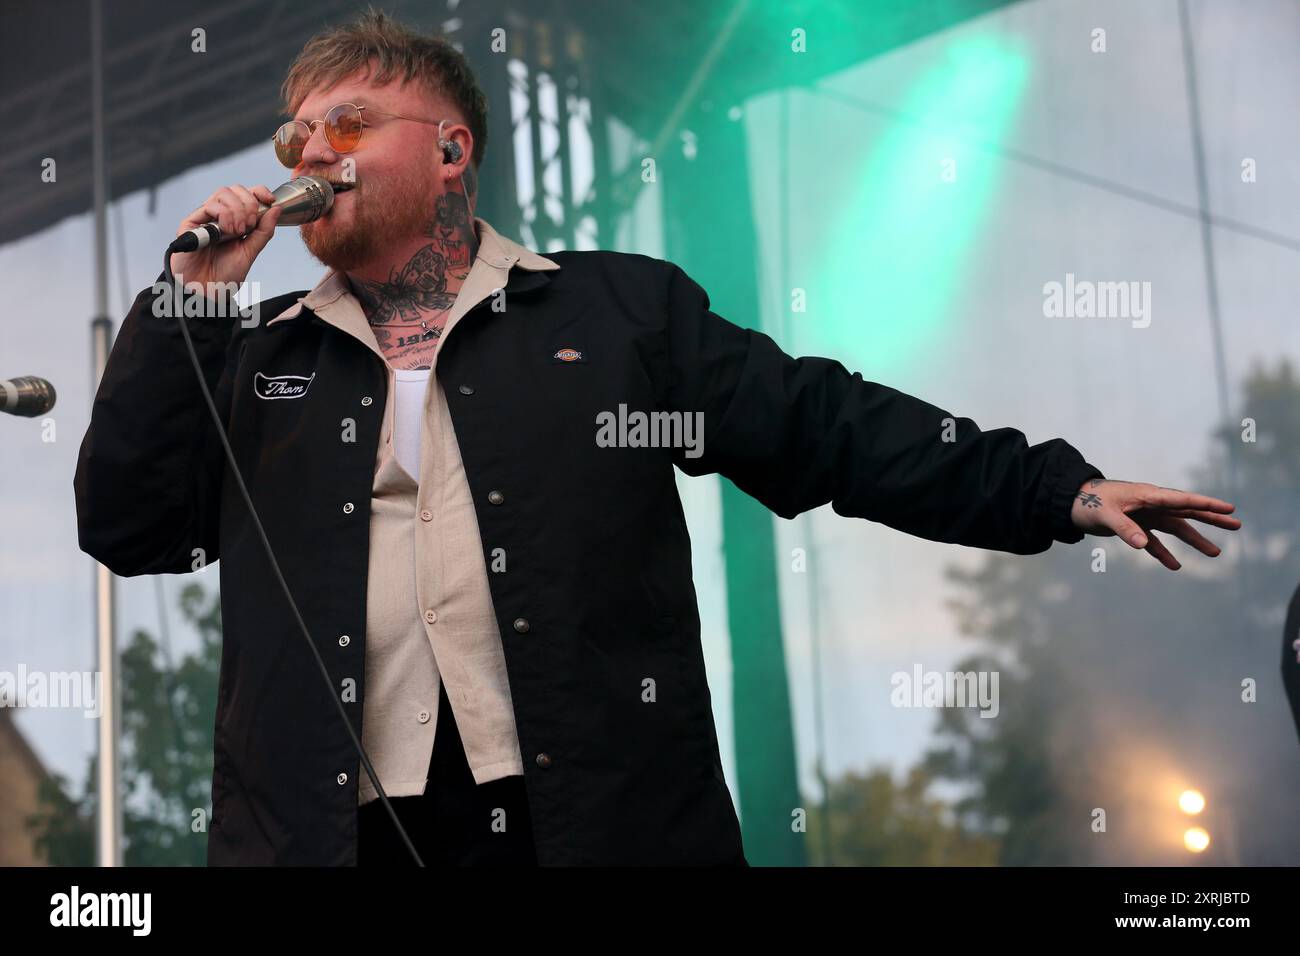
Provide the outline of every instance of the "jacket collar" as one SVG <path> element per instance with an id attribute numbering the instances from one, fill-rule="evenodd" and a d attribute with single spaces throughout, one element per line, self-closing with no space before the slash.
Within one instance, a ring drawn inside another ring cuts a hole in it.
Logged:
<path id="1" fill-rule="evenodd" d="M 543 273 L 560 269 L 560 264 L 536 253 L 500 234 L 485 220 L 474 216 L 478 231 L 479 245 L 475 261 L 453 308 L 452 319 L 458 318 L 484 298 L 500 289 L 506 289 L 506 294 L 531 290 L 545 284 L 548 280 Z M 314 313 L 352 292 L 345 274 L 330 269 L 314 289 L 268 321 L 267 325 L 283 320 L 287 321 L 299 317 L 304 307 Z M 526 274 L 511 274 L 517 264 Z"/>

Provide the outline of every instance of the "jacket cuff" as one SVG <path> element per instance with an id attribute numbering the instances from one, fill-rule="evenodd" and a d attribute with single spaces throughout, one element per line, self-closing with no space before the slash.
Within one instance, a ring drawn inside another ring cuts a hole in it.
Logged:
<path id="1" fill-rule="evenodd" d="M 1047 488 L 1046 503 L 1048 525 L 1052 539 L 1069 544 L 1076 543 L 1084 538 L 1084 532 L 1073 524 L 1071 517 L 1072 508 L 1078 489 L 1089 479 L 1106 477 L 1099 469 L 1089 463 L 1071 446 L 1062 441 L 1064 448 L 1046 477 Z"/>
<path id="2" fill-rule="evenodd" d="M 217 298 L 205 296 L 205 305 L 200 316 L 186 316 L 187 326 L 193 338 L 207 342 L 218 341 L 228 343 L 233 330 L 239 323 L 243 315 L 236 299 L 223 289 L 218 289 Z M 174 288 L 174 284 L 169 284 L 165 271 L 160 271 L 156 281 L 140 293 L 136 306 L 152 318 L 158 314 L 154 311 L 155 301 L 162 287 Z M 174 326 L 177 321 L 174 315 L 175 299 L 166 306 L 165 318 Z M 194 296 L 193 292 L 182 290 L 181 301 L 182 310 Z"/>

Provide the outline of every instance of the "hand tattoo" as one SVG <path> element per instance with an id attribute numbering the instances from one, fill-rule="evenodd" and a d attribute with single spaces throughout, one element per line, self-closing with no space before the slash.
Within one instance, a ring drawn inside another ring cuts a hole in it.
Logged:
<path id="1" fill-rule="evenodd" d="M 1077 495 L 1077 499 L 1087 508 L 1097 508 L 1101 507 L 1103 503 L 1101 498 L 1097 495 L 1085 492 L 1081 492 Z"/>

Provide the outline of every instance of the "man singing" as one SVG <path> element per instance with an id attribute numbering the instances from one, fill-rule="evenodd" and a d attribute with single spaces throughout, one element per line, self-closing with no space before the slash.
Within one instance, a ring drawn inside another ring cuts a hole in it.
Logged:
<path id="1" fill-rule="evenodd" d="M 1152 531 L 1168 531 L 1210 557 L 1220 553 L 1190 522 L 1235 530 L 1231 503 L 1145 483 L 1108 480 L 1063 439 L 1031 446 L 1017 429 L 990 429 L 850 372 L 830 358 L 790 358 L 769 338 L 713 314 L 706 292 L 673 263 L 636 254 L 528 251 L 473 214 L 486 139 L 486 102 L 464 58 L 450 45 L 373 14 L 312 39 L 291 66 L 283 90 L 288 121 L 274 134 L 275 155 L 293 172 L 352 187 L 300 235 L 327 272 L 315 288 L 258 302 L 256 324 L 211 314 L 186 320 L 235 458 L 330 681 L 323 681 L 227 464 L 176 319 L 155 315 L 155 289 L 142 290 L 122 324 L 96 397 L 74 477 L 81 548 L 119 575 L 185 573 L 219 558 L 224 637 L 216 714 L 210 864 L 407 864 L 412 860 L 377 797 L 380 783 L 426 864 L 746 864 L 736 815 L 723 775 L 703 660 L 688 535 L 673 473 L 720 474 L 787 519 L 830 502 L 838 515 L 871 520 L 931 540 L 1028 555 L 1090 535 L 1116 535 L 1175 571 L 1180 565 Z M 243 281 L 281 216 L 265 186 L 219 188 L 180 224 L 178 233 L 211 220 L 238 239 L 170 259 L 178 281 L 207 290 Z M 359 733 L 379 781 L 365 773 L 335 700 Z M 688 449 L 685 422 L 701 425 Z"/>

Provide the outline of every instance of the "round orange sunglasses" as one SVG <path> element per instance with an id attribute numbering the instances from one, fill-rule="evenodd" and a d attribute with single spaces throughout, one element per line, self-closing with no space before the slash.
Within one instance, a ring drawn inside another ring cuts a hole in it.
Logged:
<path id="1" fill-rule="evenodd" d="M 446 121 L 432 121 L 383 112 L 372 107 L 361 106 L 351 103 L 342 103 L 331 108 L 323 120 L 302 121 L 294 120 L 285 123 L 279 127 L 272 139 L 277 157 L 282 164 L 291 169 L 299 165 L 304 150 L 317 125 L 324 124 L 326 140 L 332 149 L 340 153 L 350 152 L 358 146 L 364 126 L 363 111 L 383 116 L 413 121 L 435 126 Z"/>

